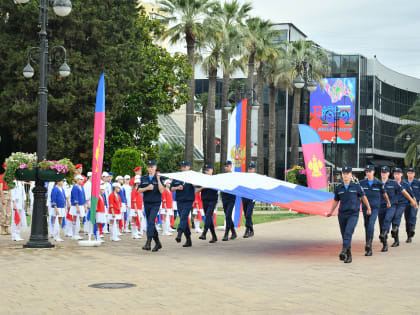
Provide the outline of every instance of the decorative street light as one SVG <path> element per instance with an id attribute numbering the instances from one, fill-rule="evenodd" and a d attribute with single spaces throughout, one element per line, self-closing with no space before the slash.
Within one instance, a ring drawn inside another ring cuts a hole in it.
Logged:
<path id="1" fill-rule="evenodd" d="M 46 159 L 47 147 L 47 122 L 48 78 L 50 70 L 52 64 L 52 60 L 49 56 L 47 32 L 49 4 L 49 0 L 40 0 L 39 6 L 40 42 L 39 47 L 31 47 L 28 54 L 28 62 L 23 71 L 24 78 L 32 78 L 35 73 L 30 61 L 35 62 L 32 58 L 32 54 L 34 50 L 39 50 L 40 81 L 38 93 L 39 104 L 38 111 L 37 153 L 38 162 Z M 55 247 L 48 241 L 47 216 L 45 195 L 47 191 L 42 180 L 37 177 L 35 188 L 33 189 L 34 199 L 30 240 L 23 246 L 26 248 L 48 248 Z M 53 4 L 53 10 L 59 16 L 67 16 L 71 11 L 72 5 L 70 0 L 55 0 Z M 63 62 L 59 69 L 59 76 L 64 77 L 70 76 L 70 69 L 66 61 L 66 49 L 62 46 L 54 46 L 51 51 L 60 50 L 63 54 Z M 24 4 L 31 0 L 16 0 L 17 3 Z"/>
<path id="2" fill-rule="evenodd" d="M 312 73 L 312 65 L 305 61 L 303 61 L 298 63 L 296 67 L 297 75 L 297 76 L 294 81 L 294 85 L 297 89 L 301 89 L 305 87 L 309 92 L 313 92 L 317 89 L 317 85 L 313 78 Z"/>

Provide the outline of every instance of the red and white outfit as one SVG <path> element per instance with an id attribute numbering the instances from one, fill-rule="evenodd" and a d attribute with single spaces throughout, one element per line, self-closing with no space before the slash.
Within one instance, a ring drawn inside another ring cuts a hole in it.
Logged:
<path id="1" fill-rule="evenodd" d="M 138 239 L 142 238 L 139 234 L 138 230 L 140 227 L 141 214 L 143 205 L 143 201 L 142 194 L 137 191 L 136 187 L 134 187 L 131 192 L 130 201 L 131 202 L 130 207 L 129 217 L 132 222 L 131 227 L 132 238 L 134 239 Z M 136 221 L 135 225 L 133 222 L 134 218 Z"/>
<path id="2" fill-rule="evenodd" d="M 11 203 L 12 213 L 11 217 L 12 223 L 11 227 L 12 241 L 23 241 L 20 235 L 20 231 L 25 231 L 26 227 L 27 227 L 26 216 L 25 212 L 24 207 L 26 196 L 23 183 L 15 181 L 16 186 L 11 190 Z"/>
<path id="3" fill-rule="evenodd" d="M 109 220 L 115 221 L 111 224 L 110 222 L 110 240 L 113 241 L 117 241 L 121 240 L 118 236 L 118 223 L 120 219 L 121 221 L 121 205 L 122 207 L 121 199 L 118 193 L 114 192 L 112 192 L 109 196 L 108 200 L 109 208 Z"/>
<path id="4" fill-rule="evenodd" d="M 195 199 L 193 203 L 193 215 L 195 215 L 194 223 L 195 227 L 195 232 L 197 233 L 201 233 L 203 232 L 200 227 L 200 222 L 202 218 L 204 215 L 203 205 L 201 197 L 201 193 L 195 193 Z"/>
<path id="5" fill-rule="evenodd" d="M 173 197 L 172 192 L 166 189 L 165 189 L 162 194 L 161 215 L 165 217 L 165 221 L 162 225 L 163 231 L 162 235 L 166 235 L 169 236 L 173 234 L 170 231 L 170 219 L 173 214 Z"/>

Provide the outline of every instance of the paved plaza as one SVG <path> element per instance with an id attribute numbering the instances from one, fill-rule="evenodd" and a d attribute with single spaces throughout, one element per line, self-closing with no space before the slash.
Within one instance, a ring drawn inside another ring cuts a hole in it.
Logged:
<path id="1" fill-rule="evenodd" d="M 364 234 L 361 216 L 355 235 L 353 246 L 353 264 L 344 264 L 337 258 L 341 247 L 337 218 L 307 217 L 256 225 L 256 236 L 247 240 L 242 238 L 227 242 L 220 241 L 224 232 L 218 231 L 219 242 L 212 244 L 198 239 L 199 234 L 193 234 L 193 248 L 183 248 L 174 241 L 174 237 L 161 237 L 164 249 L 157 253 L 141 251 L 144 240 L 129 240 L 129 234 L 125 235 L 122 242 L 107 242 L 98 248 L 82 248 L 68 239 L 56 248 L 38 250 L 22 249 L 21 244 L 11 241 L 9 236 L 0 236 L 0 314 L 179 314 L 254 314 L 420 314 L 420 239 L 417 235 L 411 245 L 401 241 L 400 247 L 391 249 L 388 253 L 380 253 L 381 245 L 376 236 L 373 257 L 364 257 Z M 130 283 L 137 285 L 132 288 L 113 290 L 92 288 L 88 285 L 105 282 Z M 242 227 L 239 231 L 242 237 Z"/>

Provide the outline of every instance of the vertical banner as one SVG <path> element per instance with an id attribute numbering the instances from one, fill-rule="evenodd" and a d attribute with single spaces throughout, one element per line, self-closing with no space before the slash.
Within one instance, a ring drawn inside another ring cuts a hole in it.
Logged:
<path id="1" fill-rule="evenodd" d="M 232 163 L 232 172 L 246 172 L 246 149 L 246 134 L 247 112 L 247 99 L 242 99 L 236 106 L 232 113 L 228 123 L 228 158 Z M 233 220 L 235 227 L 239 227 L 242 219 L 242 202 L 240 197 L 237 196 L 233 213 Z"/>
<path id="2" fill-rule="evenodd" d="M 104 72 L 100 78 L 98 85 L 96 99 L 95 113 L 94 128 L 94 132 L 92 166 L 92 178 L 91 201 L 91 214 L 90 220 L 92 224 L 96 227 L 96 212 L 99 196 L 103 162 L 104 145 L 105 131 L 105 89 Z"/>
<path id="3" fill-rule="evenodd" d="M 319 190 L 328 191 L 328 184 L 327 180 L 325 162 L 322 144 L 321 139 L 318 133 L 312 127 L 303 124 L 299 124 L 299 129 L 305 165 L 308 187 Z"/>

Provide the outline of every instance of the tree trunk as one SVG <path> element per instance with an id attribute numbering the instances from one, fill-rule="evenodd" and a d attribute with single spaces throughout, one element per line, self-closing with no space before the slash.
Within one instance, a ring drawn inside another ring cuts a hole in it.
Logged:
<path id="1" fill-rule="evenodd" d="M 222 90 L 222 106 L 221 111 L 222 109 L 221 130 L 221 144 L 220 167 L 220 173 L 223 173 L 224 171 L 223 163 L 227 160 L 228 148 L 227 149 L 228 133 L 228 111 L 225 107 L 228 100 L 229 89 L 230 83 L 230 76 L 228 72 L 224 71 L 223 75 Z"/>
<path id="2" fill-rule="evenodd" d="M 193 37 L 187 35 L 187 52 L 190 65 L 192 69 L 192 77 L 188 80 L 187 85 L 190 88 L 189 93 L 190 99 L 186 106 L 185 144 L 185 160 L 189 161 L 193 164 L 194 142 L 194 106 L 195 84 L 194 66 L 195 42 Z"/>
<path id="3" fill-rule="evenodd" d="M 215 102 L 216 94 L 217 72 L 217 67 L 211 67 L 209 71 L 209 90 L 208 94 L 207 115 L 207 150 L 206 163 L 209 164 L 214 165 L 215 159 L 215 150 L 216 146 L 215 141 Z"/>
<path id="4" fill-rule="evenodd" d="M 269 147 L 268 170 L 268 176 L 276 178 L 276 157 L 275 153 L 276 145 L 276 126 L 275 99 L 275 95 L 276 89 L 274 84 L 270 82 L 269 110 L 269 135 L 268 139 L 269 143 Z"/>
<path id="5" fill-rule="evenodd" d="M 255 49 L 250 52 L 248 63 L 248 75 L 246 87 L 247 103 L 247 118 L 246 129 L 247 127 L 246 134 L 246 166 L 248 166 L 251 161 L 251 114 L 253 99 L 253 83 L 254 73 L 255 53 Z"/>
<path id="6" fill-rule="evenodd" d="M 296 89 L 295 87 L 294 92 L 293 108 L 292 117 L 291 140 L 291 154 L 289 163 L 289 167 L 293 167 L 294 165 L 298 165 L 299 153 L 299 132 L 298 127 L 300 115 L 301 99 L 301 89 Z"/>
<path id="7" fill-rule="evenodd" d="M 264 174 L 265 165 L 264 164 L 264 93 L 263 89 L 264 89 L 263 83 L 264 77 L 263 66 L 265 65 L 261 61 L 259 67 L 257 71 L 257 93 L 259 106 L 258 113 L 258 130 L 257 153 L 257 170 L 259 174 Z"/>
<path id="8" fill-rule="evenodd" d="M 208 127 L 207 118 L 207 105 L 203 105 L 202 107 L 203 123 L 203 149 L 204 161 L 206 161 L 207 157 L 207 138 L 208 130 L 207 132 Z"/>

